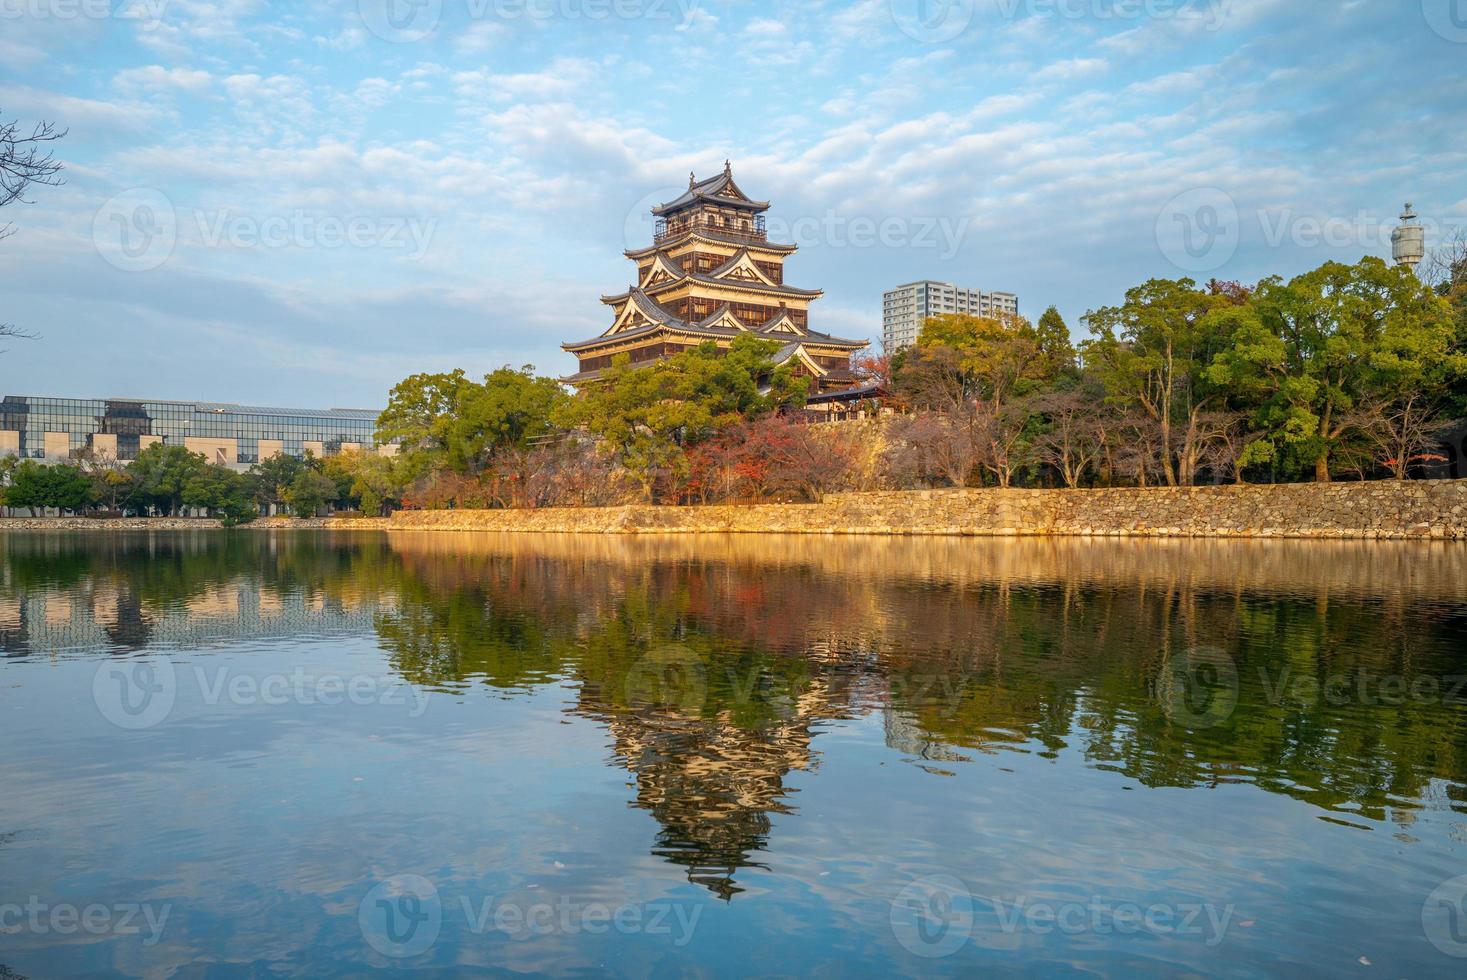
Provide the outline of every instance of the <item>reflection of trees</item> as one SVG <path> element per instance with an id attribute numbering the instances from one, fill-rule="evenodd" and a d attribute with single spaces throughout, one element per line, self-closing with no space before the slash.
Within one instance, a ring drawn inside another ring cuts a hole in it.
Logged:
<path id="1" fill-rule="evenodd" d="M 617 758 L 638 777 L 638 800 L 665 828 L 659 848 L 683 864 L 727 868 L 762 844 L 769 814 L 784 812 L 783 774 L 809 765 L 811 734 L 819 720 L 884 707 L 889 742 L 919 763 L 940 772 L 977 750 L 1081 751 L 1088 762 L 1153 786 L 1203 787 L 1238 781 L 1376 819 L 1425 805 L 1433 778 L 1463 783 L 1465 705 L 1445 699 L 1299 698 L 1328 677 L 1439 679 L 1467 671 L 1454 653 L 1467 633 L 1467 550 L 1348 543 L 1259 542 L 912 541 L 767 538 L 648 538 L 393 535 L 411 576 L 426 583 L 433 611 L 404 613 L 456 625 L 445 651 L 469 675 L 505 687 L 566 675 L 582 685 L 575 711 L 597 718 L 612 731 Z M 1190 728 L 1167 717 L 1159 687 L 1175 657 L 1217 647 L 1237 666 L 1238 706 L 1216 726 Z M 639 657 L 667 642 L 692 650 L 706 671 L 708 689 L 695 708 L 639 705 L 625 698 L 626 674 Z M 425 650 L 444 639 L 431 628 L 410 647 Z M 723 677 L 760 679 L 741 688 Z"/>
<path id="2" fill-rule="evenodd" d="M 1401 678 L 1405 685 L 1467 674 L 1467 548 L 1409 543 L 1022 541 L 729 537 L 210 534 L 0 535 L 0 644 L 23 655 L 35 649 L 27 596 L 64 596 L 66 614 L 88 618 L 115 650 L 155 645 L 176 620 L 246 621 L 237 597 L 259 595 L 259 607 L 289 599 L 302 614 L 363 606 L 394 669 L 416 684 L 515 691 L 554 682 L 575 688 L 567 711 L 607 727 L 614 761 L 636 780 L 633 803 L 660 825 L 653 850 L 725 898 L 738 892 L 737 870 L 757 862 L 777 815 L 793 812 L 788 776 L 819 764 L 815 738 L 824 722 L 880 710 L 888 744 L 918 765 L 940 773 L 989 751 L 1081 752 L 1087 763 L 1151 786 L 1204 787 L 1241 780 L 1327 809 L 1404 822 L 1424 806 L 1457 806 L 1467 771 L 1467 706 L 1442 683 L 1435 698 L 1311 697 L 1309 685 L 1333 677 Z M 1224 650 L 1238 672 L 1238 706 L 1215 726 L 1187 728 L 1162 710 L 1166 669 L 1191 649 Z M 655 659 L 670 650 L 674 671 Z"/>
<path id="3" fill-rule="evenodd" d="M 1323 679 L 1436 678 L 1463 672 L 1451 653 L 1463 632 L 1441 608 L 1404 602 L 1332 602 L 1291 596 L 1208 589 L 1066 583 L 1056 588 L 1014 588 L 1001 584 L 971 587 L 956 597 L 907 591 L 894 600 L 893 612 L 950 642 L 967 637 L 958 654 L 908 651 L 885 659 L 894 705 L 910 713 L 919 727 L 947 745 L 986 750 L 1022 744 L 1053 753 L 1074 745 L 1091 764 L 1115 770 L 1151 786 L 1201 786 L 1244 780 L 1327 807 L 1354 810 L 1377 820 L 1422 798 L 1433 776 L 1461 782 L 1464 770 L 1461 724 L 1465 706 L 1439 697 L 1381 704 L 1379 698 L 1352 694 L 1334 702 L 1311 691 Z M 1237 707 L 1216 725 L 1190 728 L 1167 717 L 1156 689 L 1171 659 L 1207 647 L 1224 651 L 1237 668 Z"/>
<path id="4" fill-rule="evenodd" d="M 661 827 L 652 852 L 686 869 L 689 878 L 726 898 L 742 890 L 733 879 L 765 846 L 772 814 L 791 812 L 784 781 L 788 772 L 813 768 L 812 727 L 819 719 L 849 714 L 849 679 L 843 670 L 822 670 L 820 657 L 769 651 L 711 627 L 705 618 L 713 607 L 711 581 L 662 564 L 622 567 L 541 558 L 421 553 L 404 551 L 405 579 L 399 609 L 379 617 L 379 632 L 398 670 L 414 682 L 431 685 L 482 683 L 509 690 L 562 677 L 577 684 L 578 694 L 567 710 L 607 726 L 615 760 L 636 778 L 636 806 L 651 812 Z M 648 652 L 674 650 L 674 670 L 664 670 Z"/>

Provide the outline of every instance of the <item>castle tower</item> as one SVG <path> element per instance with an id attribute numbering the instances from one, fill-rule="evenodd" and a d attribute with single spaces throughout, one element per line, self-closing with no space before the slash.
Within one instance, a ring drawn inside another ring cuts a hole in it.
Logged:
<path id="1" fill-rule="evenodd" d="M 612 310 L 612 325 L 598 337 L 561 345 L 579 359 L 578 372 L 562 380 L 578 386 L 597 381 L 618 355 L 626 354 L 634 365 L 654 362 L 710 340 L 724 349 L 740 334 L 747 333 L 782 344 L 773 360 L 810 379 L 809 394 L 849 387 L 858 381 L 850 368 L 850 357 L 869 342 L 835 337 L 809 329 L 809 307 L 822 290 L 797 288 L 785 282 L 783 264 L 798 246 L 768 241 L 764 216 L 770 203 L 752 199 L 737 186 L 727 161 L 721 174 L 700 181 L 690 173 L 688 190 L 676 199 L 652 209 L 656 222 L 652 245 L 624 253 L 636 266 L 636 281 L 621 293 L 600 297 Z"/>

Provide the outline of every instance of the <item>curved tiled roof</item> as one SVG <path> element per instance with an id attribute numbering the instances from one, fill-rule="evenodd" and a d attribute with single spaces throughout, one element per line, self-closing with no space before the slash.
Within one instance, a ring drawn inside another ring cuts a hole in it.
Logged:
<path id="1" fill-rule="evenodd" d="M 681 319 L 638 289 L 633 289 L 624 295 L 650 322 L 631 329 L 582 341 L 563 343 L 561 348 L 569 351 L 584 350 L 604 343 L 619 342 L 648 336 L 665 329 L 714 339 L 733 337 L 745 332 L 771 339 L 785 340 L 786 335 L 770 333 L 770 327 L 789 316 L 788 311 L 781 311 L 762 324 L 742 330 L 714 325 L 728 312 L 728 304 L 722 304 L 706 317 L 695 323 Z M 842 347 L 858 348 L 867 346 L 867 341 L 841 338 L 807 329 L 789 343 L 797 345 L 804 343 Z"/>
<path id="2" fill-rule="evenodd" d="M 642 258 L 651 253 L 665 250 L 683 242 L 686 238 L 693 237 L 716 243 L 736 245 L 754 250 L 763 250 L 788 254 L 798 251 L 798 245 L 764 241 L 751 241 L 745 236 L 726 234 L 700 227 L 688 229 L 674 238 L 638 249 L 624 249 L 624 256 L 633 259 Z"/>
<path id="3" fill-rule="evenodd" d="M 744 288 L 758 292 L 813 298 L 823 295 L 823 290 L 815 289 L 811 290 L 785 285 L 767 285 L 763 283 L 737 279 L 715 278 L 707 273 L 684 273 L 683 278 L 658 284 L 652 288 L 652 292 L 662 292 L 688 281 L 692 281 L 716 287 L 731 288 Z"/>
<path id="4" fill-rule="evenodd" d="M 676 199 L 653 208 L 651 213 L 659 217 L 704 201 L 758 212 L 769 209 L 769 202 L 752 200 L 740 190 L 733 180 L 730 167 L 726 164 L 724 171 L 717 176 L 700 181 L 691 178 L 688 190 Z"/>
<path id="5" fill-rule="evenodd" d="M 662 293 L 691 281 L 710 286 L 728 289 L 736 288 L 774 295 L 784 295 L 803 298 L 817 298 L 823 295 L 823 289 L 804 289 L 783 284 L 770 285 L 760 282 L 738 279 L 716 278 L 704 273 L 684 273 L 681 278 L 668 280 L 648 287 L 648 294 Z M 608 305 L 618 305 L 626 301 L 630 295 L 641 290 L 634 286 L 619 294 L 602 295 L 599 300 Z"/>

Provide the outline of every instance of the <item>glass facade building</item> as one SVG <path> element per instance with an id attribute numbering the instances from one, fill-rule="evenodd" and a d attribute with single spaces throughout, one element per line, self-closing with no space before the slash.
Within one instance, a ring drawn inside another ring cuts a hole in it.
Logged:
<path id="1" fill-rule="evenodd" d="M 0 403 L 0 453 L 14 453 L 26 458 L 62 458 L 87 450 L 126 461 L 136 458 L 140 450 L 155 442 L 182 445 L 207 456 L 213 462 L 229 465 L 248 465 L 277 454 L 329 456 L 346 449 L 368 449 L 374 446 L 377 411 L 350 409 L 313 410 L 260 407 L 223 403 L 126 399 L 81 399 L 6 395 Z"/>

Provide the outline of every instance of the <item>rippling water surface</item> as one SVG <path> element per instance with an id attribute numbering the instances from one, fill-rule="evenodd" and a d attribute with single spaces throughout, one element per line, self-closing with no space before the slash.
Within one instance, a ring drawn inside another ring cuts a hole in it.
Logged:
<path id="1" fill-rule="evenodd" d="M 640 976 L 969 974 L 1462 976 L 1467 968 L 1467 739 L 1467 545 L 1412 543 L 1025 541 L 715 537 L 639 538 L 179 532 L 130 535 L 0 534 L 0 977 L 109 976 L 198 977 L 572 973 Z"/>

